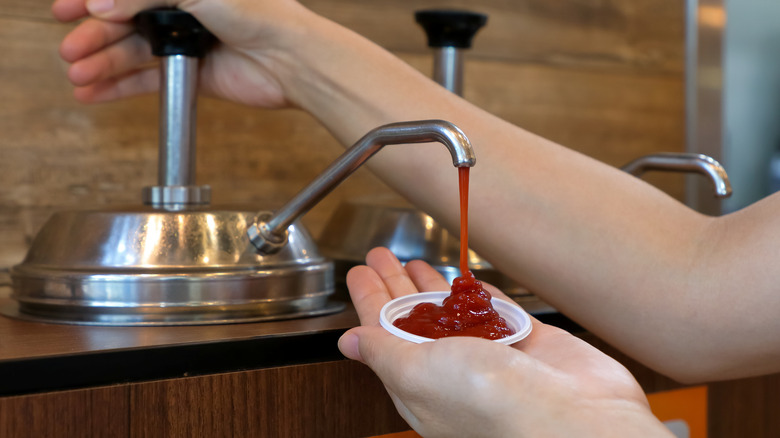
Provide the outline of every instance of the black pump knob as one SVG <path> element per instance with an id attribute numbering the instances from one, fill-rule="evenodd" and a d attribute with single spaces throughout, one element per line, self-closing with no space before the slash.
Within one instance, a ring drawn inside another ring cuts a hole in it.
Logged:
<path id="1" fill-rule="evenodd" d="M 141 35 L 148 39 L 152 47 L 152 53 L 157 56 L 181 55 L 202 58 L 215 42 L 216 38 L 192 15 L 179 9 L 169 8 L 159 8 L 141 12 L 135 16 L 136 28 Z"/>
<path id="2" fill-rule="evenodd" d="M 479 29 L 487 23 L 487 15 L 467 11 L 453 10 L 435 10 L 422 10 L 415 13 L 416 22 L 420 24 L 424 29 L 428 38 L 428 47 L 453 47 L 463 49 L 470 48 L 472 39 Z"/>

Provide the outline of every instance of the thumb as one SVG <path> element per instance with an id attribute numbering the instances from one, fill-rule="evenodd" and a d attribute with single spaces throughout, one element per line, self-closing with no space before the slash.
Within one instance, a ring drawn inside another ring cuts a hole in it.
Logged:
<path id="1" fill-rule="evenodd" d="M 408 354 L 405 350 L 416 345 L 397 337 L 388 332 L 384 328 L 377 326 L 359 326 L 351 329 L 344 333 L 338 342 L 339 349 L 346 357 L 363 363 L 380 373 L 384 371 L 388 364 L 386 359 Z"/>
<path id="2" fill-rule="evenodd" d="M 338 347 L 343 355 L 350 359 L 359 361 L 364 363 L 359 350 L 359 336 L 357 328 L 353 328 L 344 333 L 338 340 Z"/>

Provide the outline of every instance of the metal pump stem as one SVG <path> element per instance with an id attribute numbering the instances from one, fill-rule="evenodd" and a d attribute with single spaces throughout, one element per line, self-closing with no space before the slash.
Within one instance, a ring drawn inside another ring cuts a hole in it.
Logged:
<path id="1" fill-rule="evenodd" d="M 462 49 L 452 46 L 435 48 L 434 52 L 433 79 L 450 91 L 462 97 L 463 89 L 463 72 Z"/>
<path id="2" fill-rule="evenodd" d="M 210 187 L 196 185 L 196 156 L 195 137 L 198 70 L 199 58 L 203 57 L 215 39 L 194 17 L 180 10 L 162 8 L 142 12 L 135 18 L 139 32 L 149 40 L 154 55 L 160 58 L 159 146 L 158 185 L 144 188 L 143 202 L 154 207 L 172 210 L 182 210 L 191 205 L 201 205 L 210 203 Z"/>
<path id="3" fill-rule="evenodd" d="M 195 131 L 197 75 L 198 59 L 181 55 L 172 55 L 164 58 L 161 63 L 161 76 L 162 82 L 160 104 L 159 159 L 158 182 L 160 186 L 186 186 L 194 184 L 195 178 Z"/>
<path id="4" fill-rule="evenodd" d="M 189 205 L 209 204 L 210 200 L 210 186 L 195 186 L 196 174 L 196 146 L 195 138 L 198 67 L 199 58 L 178 54 L 161 58 L 161 85 L 159 109 L 160 113 L 158 186 L 146 187 L 143 192 L 143 202 L 152 206 L 171 209 L 182 209 Z"/>

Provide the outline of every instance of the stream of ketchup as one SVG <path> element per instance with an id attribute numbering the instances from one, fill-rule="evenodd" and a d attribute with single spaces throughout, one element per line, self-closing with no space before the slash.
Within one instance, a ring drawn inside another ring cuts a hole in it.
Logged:
<path id="1" fill-rule="evenodd" d="M 392 323 L 397 327 L 410 333 L 433 339 L 454 336 L 471 336 L 489 339 L 498 339 L 506 337 L 514 333 L 503 318 L 496 312 L 491 303 L 491 296 L 468 268 L 468 215 L 469 167 L 459 167 L 460 223 L 460 266 L 461 276 L 454 279 L 450 295 L 444 299 L 441 306 L 431 303 L 422 303 L 415 306 L 408 316 L 397 319 Z"/>
<path id="2" fill-rule="evenodd" d="M 460 268 L 461 276 L 465 276 L 469 272 L 468 265 L 468 212 L 469 190 L 469 185 L 470 167 L 458 167 L 459 183 L 460 211 Z"/>

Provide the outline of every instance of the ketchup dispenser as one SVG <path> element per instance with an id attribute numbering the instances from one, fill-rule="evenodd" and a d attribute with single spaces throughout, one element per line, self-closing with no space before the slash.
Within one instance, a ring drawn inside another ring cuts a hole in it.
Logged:
<path id="1" fill-rule="evenodd" d="M 161 58 L 159 185 L 143 190 L 143 205 L 97 210 L 63 211 L 52 215 L 35 238 L 25 259 L 11 270 L 15 308 L 5 311 L 9 316 L 44 322 L 99 325 L 174 325 L 248 322 L 321 315 L 340 311 L 345 304 L 331 299 L 334 292 L 333 262 L 322 256 L 307 230 L 297 220 L 382 147 L 393 144 L 438 142 L 448 148 L 455 167 L 473 166 L 476 160 L 467 137 L 454 124 L 439 120 L 401 122 L 379 127 L 366 134 L 277 212 L 212 206 L 209 187 L 195 183 L 195 120 L 198 61 L 216 40 L 193 16 L 175 9 L 159 9 L 140 13 L 135 20 L 140 32 L 151 41 L 153 53 Z"/>

